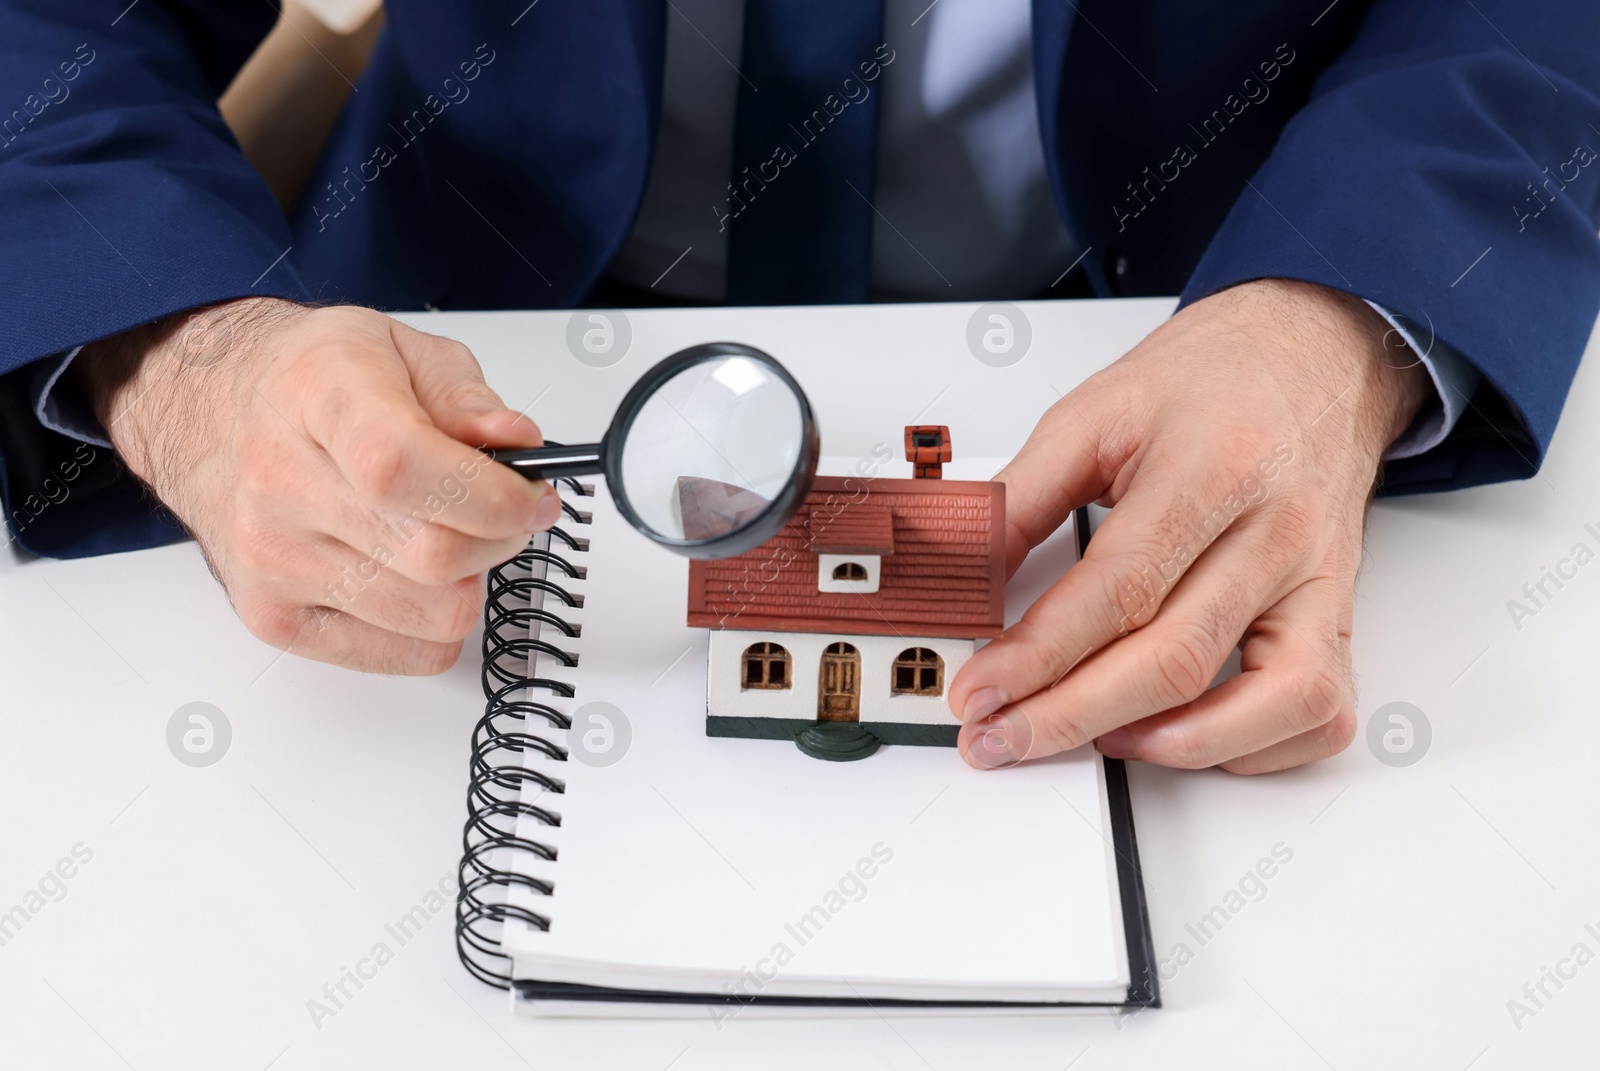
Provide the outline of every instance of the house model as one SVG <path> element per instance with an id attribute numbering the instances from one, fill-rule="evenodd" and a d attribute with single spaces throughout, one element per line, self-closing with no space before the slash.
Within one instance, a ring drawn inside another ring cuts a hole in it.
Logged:
<path id="1" fill-rule="evenodd" d="M 1004 625 L 1004 486 L 998 482 L 944 481 L 941 466 L 952 457 L 950 435 L 946 426 L 906 427 L 906 458 L 914 464 L 914 478 L 818 477 L 791 521 L 767 543 L 735 558 L 690 562 L 688 624 L 709 629 L 707 735 L 794 741 L 812 757 L 841 760 L 867 757 L 883 743 L 954 747 L 960 724 L 947 705 L 947 687 L 981 638 L 997 637 Z"/>

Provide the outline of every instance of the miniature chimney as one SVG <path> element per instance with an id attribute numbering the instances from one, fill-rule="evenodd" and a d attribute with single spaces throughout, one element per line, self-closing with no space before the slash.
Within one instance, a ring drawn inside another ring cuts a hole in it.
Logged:
<path id="1" fill-rule="evenodd" d="M 914 479 L 942 479 L 942 463 L 952 460 L 952 448 L 948 426 L 917 425 L 905 427 L 905 456 L 914 465 Z"/>

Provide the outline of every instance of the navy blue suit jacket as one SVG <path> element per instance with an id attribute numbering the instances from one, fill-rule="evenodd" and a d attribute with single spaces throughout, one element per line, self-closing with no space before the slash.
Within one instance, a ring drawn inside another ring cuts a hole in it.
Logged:
<path id="1" fill-rule="evenodd" d="M 274 5 L 253 0 L 98 0 L 0 0 L 0 373 L 0 493 L 18 541 L 38 553 L 69 556 L 151 545 L 181 533 L 108 456 L 84 461 L 83 446 L 39 426 L 22 383 L 32 362 L 179 310 L 247 295 L 350 301 L 387 309 L 563 308 L 581 302 L 628 234 L 649 170 L 661 99 L 666 0 L 588 0 L 527 6 L 524 0 L 388 0 L 389 23 L 293 217 L 287 221 L 221 121 L 213 102 L 274 20 Z M 1296 277 L 1375 300 L 1455 347 L 1484 374 L 1472 408 L 1440 448 L 1387 466 L 1386 491 L 1434 490 L 1533 474 L 1548 443 L 1600 302 L 1600 170 L 1587 146 L 1600 146 L 1600 4 L 1586 0 L 1034 0 L 1036 79 L 1045 150 L 1060 209 L 1100 294 L 1200 297 L 1253 277 Z M 76 463 L 68 494 L 46 493 Z"/>

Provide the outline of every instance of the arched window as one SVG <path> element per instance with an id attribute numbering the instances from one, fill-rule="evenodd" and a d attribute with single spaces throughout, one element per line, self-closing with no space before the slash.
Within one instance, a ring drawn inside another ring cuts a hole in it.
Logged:
<path id="1" fill-rule="evenodd" d="M 787 689 L 791 687 L 792 658 L 787 649 L 777 643 L 759 642 L 748 646 L 743 653 L 742 660 L 741 686 L 746 689 Z"/>
<path id="2" fill-rule="evenodd" d="M 943 682 L 944 664 L 942 659 L 934 650 L 918 647 L 904 650 L 896 657 L 892 669 L 892 693 L 898 695 L 938 696 L 943 694 Z"/>
<path id="3" fill-rule="evenodd" d="M 845 581 L 867 581 L 869 572 L 863 564 L 856 562 L 845 562 L 834 567 L 831 579 Z"/>

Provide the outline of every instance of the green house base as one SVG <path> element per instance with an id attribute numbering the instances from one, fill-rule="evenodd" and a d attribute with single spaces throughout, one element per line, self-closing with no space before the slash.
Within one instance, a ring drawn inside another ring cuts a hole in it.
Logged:
<path id="1" fill-rule="evenodd" d="M 869 736 L 881 744 L 946 747 L 956 746 L 960 726 L 894 723 L 876 723 L 824 722 L 816 720 L 725 716 L 707 716 L 707 736 L 754 739 L 785 740 L 796 742 L 807 755 L 839 761 L 864 758 L 876 751 L 877 744 L 868 745 L 862 738 Z"/>

